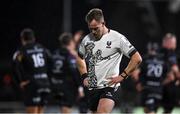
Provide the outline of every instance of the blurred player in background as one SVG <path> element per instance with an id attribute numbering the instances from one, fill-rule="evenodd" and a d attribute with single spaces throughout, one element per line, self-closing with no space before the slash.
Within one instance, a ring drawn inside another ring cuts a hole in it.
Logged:
<path id="1" fill-rule="evenodd" d="M 116 102 L 119 102 L 120 93 L 120 82 L 127 78 L 130 73 L 137 68 L 137 66 L 142 62 L 141 57 L 134 47 L 131 44 L 123 35 L 113 30 L 107 28 L 105 24 L 103 13 L 101 9 L 93 8 L 95 9 L 90 10 L 86 16 L 86 21 L 90 30 L 91 33 L 85 36 L 85 37 L 82 41 L 79 48 L 79 56 L 76 56 L 79 70 L 81 75 L 84 86 L 88 87 L 89 88 L 88 93 L 88 99 L 89 107 L 92 112 L 103 113 L 110 113 L 113 109 L 114 106 Z M 123 55 L 123 54 L 130 58 L 130 60 L 129 64 L 126 69 L 125 69 L 121 75 L 119 75 L 119 67 L 121 59 Z M 88 62 L 86 66 L 85 58 Z"/>
<path id="2" fill-rule="evenodd" d="M 16 51 L 13 57 L 15 70 L 18 76 L 18 80 L 20 84 L 20 87 L 23 91 L 24 103 L 27 108 L 26 107 L 26 112 L 29 113 L 42 113 L 43 111 L 43 107 L 47 102 L 48 95 L 50 92 L 49 86 L 50 86 L 49 80 L 48 77 L 48 73 L 49 57 L 50 57 L 49 53 L 46 48 L 45 48 L 40 44 L 35 42 L 35 37 L 34 32 L 30 29 L 24 29 L 20 34 L 22 46 L 18 51 Z"/>
<path id="3" fill-rule="evenodd" d="M 77 87 L 78 89 L 79 95 L 83 96 L 83 88 L 79 85 L 81 85 L 79 80 L 78 71 L 76 65 L 76 60 L 74 56 L 73 57 L 73 52 L 75 49 L 75 44 L 72 35 L 69 33 L 63 33 L 59 38 L 59 48 L 56 50 L 54 52 L 52 56 L 53 62 L 51 79 L 53 94 L 53 95 L 55 99 L 61 107 L 61 112 L 64 113 L 71 113 L 72 109 L 71 109 L 75 101 L 77 91 Z M 75 85 L 76 87 L 73 86 Z"/>
<path id="4" fill-rule="evenodd" d="M 121 83 L 121 94 L 120 107 L 121 113 L 133 113 L 134 108 L 139 105 L 140 105 L 139 100 L 140 102 L 139 93 L 136 88 L 136 83 L 137 83 L 139 79 L 138 80 L 139 76 L 139 69 L 138 69 L 133 72 L 132 73 L 129 78 L 128 78 Z"/>
<path id="5" fill-rule="evenodd" d="M 78 32 L 75 32 L 73 38 L 75 42 L 76 46 L 76 48 L 78 48 L 81 42 L 83 37 L 84 37 L 84 31 L 80 30 L 76 31 Z"/>
<path id="6" fill-rule="evenodd" d="M 144 62 L 141 65 L 140 70 L 140 74 L 139 81 L 137 84 L 137 89 L 141 92 L 142 96 L 142 103 L 144 107 L 144 112 L 147 113 L 156 113 L 158 108 L 160 105 L 162 99 L 163 87 L 163 82 L 166 77 L 166 76 L 168 69 L 166 62 L 165 60 L 164 62 L 164 57 L 162 54 L 158 53 L 158 44 L 156 43 L 149 43 L 147 49 L 148 47 L 148 53 L 147 55 L 143 57 Z"/>
<path id="7" fill-rule="evenodd" d="M 162 48 L 161 52 L 164 54 L 165 58 L 164 58 L 170 70 L 167 75 L 167 77 L 165 81 L 164 80 L 164 84 L 163 99 L 163 104 L 164 112 L 167 113 L 171 113 L 174 107 L 177 103 L 178 100 L 176 99 L 178 98 L 177 94 L 179 83 L 179 70 L 177 60 L 176 51 L 175 53 L 176 47 L 176 36 L 174 34 L 168 33 L 164 36 L 162 43 Z"/>
<path id="8" fill-rule="evenodd" d="M 88 112 L 87 97 L 87 87 L 84 87 L 82 82 L 83 81 L 79 80 L 83 88 L 83 94 L 79 96 L 78 102 L 79 110 L 80 113 L 87 113 Z M 78 52 L 78 49 L 83 37 L 84 37 L 84 31 L 80 30 L 78 30 L 78 31 L 74 33 L 74 37 L 73 37 L 76 45 L 76 49 Z M 79 78 L 81 76 L 79 72 Z"/>

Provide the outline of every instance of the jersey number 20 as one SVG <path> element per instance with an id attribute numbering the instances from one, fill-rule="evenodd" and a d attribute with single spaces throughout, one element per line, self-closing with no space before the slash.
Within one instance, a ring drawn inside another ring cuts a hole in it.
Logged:
<path id="1" fill-rule="evenodd" d="M 153 64 L 149 64 L 148 67 L 147 76 L 151 76 L 160 77 L 162 75 L 163 69 L 162 65 L 156 64 L 158 65 Z"/>

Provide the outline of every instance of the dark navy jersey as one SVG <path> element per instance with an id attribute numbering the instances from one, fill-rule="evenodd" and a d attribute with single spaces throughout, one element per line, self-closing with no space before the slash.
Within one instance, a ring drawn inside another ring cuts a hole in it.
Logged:
<path id="1" fill-rule="evenodd" d="M 53 62 L 52 68 L 51 70 L 52 74 L 51 76 L 51 80 L 53 84 L 63 84 L 72 79 L 78 87 L 80 84 L 79 75 L 76 64 L 76 60 L 75 58 L 67 49 L 63 48 L 58 48 L 60 49 L 55 50 L 52 56 Z"/>
<path id="2" fill-rule="evenodd" d="M 164 60 L 165 60 L 167 65 L 170 70 L 172 70 L 170 69 L 174 66 L 172 65 L 178 65 L 176 52 L 172 50 L 168 50 L 168 49 L 163 48 L 160 50 L 160 54 L 161 52 L 164 56 Z M 166 85 L 167 86 L 175 86 L 176 80 L 173 81 Z"/>
<path id="3" fill-rule="evenodd" d="M 176 51 L 170 50 L 168 50 L 164 48 L 163 47 L 160 51 L 160 54 L 161 52 L 164 56 L 164 60 L 165 59 L 169 67 L 173 67 L 171 66 L 176 65 L 178 64 L 177 61 L 177 56 L 175 52 Z"/>
<path id="4" fill-rule="evenodd" d="M 148 55 L 144 57 L 144 60 L 141 66 L 141 68 L 140 81 L 145 88 L 155 88 L 160 89 L 162 86 L 162 84 L 161 84 L 163 80 L 166 76 L 166 74 L 168 70 L 168 68 L 166 62 L 165 63 L 164 58 L 162 55 L 152 56 Z"/>
<path id="5" fill-rule="evenodd" d="M 48 66 L 50 58 L 49 59 L 50 55 L 48 51 L 48 50 L 41 45 L 37 43 L 32 43 L 21 47 L 18 51 L 16 51 L 13 57 L 14 64 L 15 70 L 16 74 L 17 73 L 19 81 L 27 80 L 31 80 L 30 81 L 38 86 L 45 86 L 49 85 L 48 74 Z"/>

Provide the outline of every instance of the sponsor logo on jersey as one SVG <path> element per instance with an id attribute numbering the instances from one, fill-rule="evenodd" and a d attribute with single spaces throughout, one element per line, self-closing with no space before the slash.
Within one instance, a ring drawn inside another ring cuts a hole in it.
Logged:
<path id="1" fill-rule="evenodd" d="M 111 92 L 107 92 L 109 93 L 106 93 L 106 96 L 112 97 L 112 96 Z"/>
<path id="2" fill-rule="evenodd" d="M 111 48 L 112 41 L 111 43 L 111 41 L 107 41 L 107 45 L 106 48 Z"/>
<path id="3" fill-rule="evenodd" d="M 133 45 L 129 45 L 129 48 L 133 47 L 131 46 Z"/>

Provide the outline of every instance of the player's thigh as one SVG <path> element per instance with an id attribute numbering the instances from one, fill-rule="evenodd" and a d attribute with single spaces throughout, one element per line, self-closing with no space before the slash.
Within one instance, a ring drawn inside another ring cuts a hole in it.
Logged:
<path id="1" fill-rule="evenodd" d="M 24 89 L 23 94 L 24 105 L 27 107 L 31 107 L 28 109 L 34 109 L 32 108 L 38 106 L 37 103 L 40 102 L 40 98 L 37 93 L 36 89 L 35 89 L 30 85 L 32 84 L 29 85 Z"/>
<path id="2" fill-rule="evenodd" d="M 147 99 L 145 101 L 145 107 L 147 112 L 145 113 L 156 112 L 159 106 L 159 100 L 154 97 L 147 97 Z"/>
<path id="3" fill-rule="evenodd" d="M 67 106 L 62 106 L 61 109 L 61 113 L 71 113 L 72 112 L 72 108 Z"/>
<path id="4" fill-rule="evenodd" d="M 75 93 L 72 89 L 71 87 L 65 86 L 67 87 L 63 89 L 62 92 L 64 94 L 62 94 L 60 102 L 61 106 L 63 106 L 69 108 L 69 109 L 72 108 L 73 104 L 74 106 L 75 100 Z"/>
<path id="5" fill-rule="evenodd" d="M 102 95 L 102 90 L 97 90 L 99 89 L 95 90 L 97 89 L 93 90 L 88 90 L 87 94 L 88 102 L 88 107 L 92 112 L 96 112 L 97 110 L 98 104 L 100 99 L 101 93 Z"/>
<path id="6" fill-rule="evenodd" d="M 107 111 L 107 113 L 112 111 L 112 110 L 115 105 L 116 104 L 120 102 L 120 96 L 121 92 L 120 91 L 120 87 L 114 88 L 107 87 L 109 88 L 104 88 L 103 93 L 100 98 L 98 106 L 98 111 L 103 111 L 101 110 Z"/>
<path id="7" fill-rule="evenodd" d="M 50 97 L 51 93 L 49 92 L 42 92 L 44 93 L 39 93 L 38 95 L 40 98 L 41 99 L 39 103 L 38 102 L 38 106 L 40 106 L 40 111 L 42 109 L 43 111 L 43 107 L 48 104 L 48 103 L 50 100 L 51 95 Z M 42 107 L 42 108 L 41 109 L 41 107 Z"/>
<path id="8" fill-rule="evenodd" d="M 115 104 L 115 103 L 112 99 L 106 98 L 101 98 L 98 105 L 97 112 L 100 113 L 110 113 L 112 110 Z"/>
<path id="9" fill-rule="evenodd" d="M 26 113 L 38 113 L 38 106 L 27 106 L 26 109 Z"/>
<path id="10" fill-rule="evenodd" d="M 44 113 L 44 107 L 42 106 L 38 106 L 38 113 L 42 113 L 40 114 Z"/>

